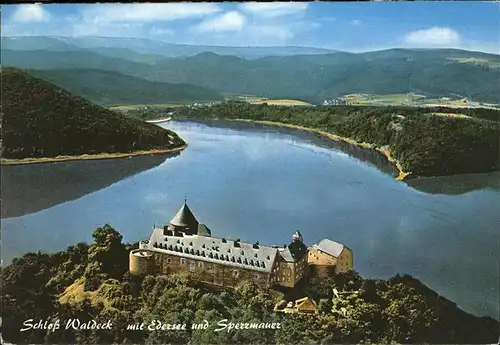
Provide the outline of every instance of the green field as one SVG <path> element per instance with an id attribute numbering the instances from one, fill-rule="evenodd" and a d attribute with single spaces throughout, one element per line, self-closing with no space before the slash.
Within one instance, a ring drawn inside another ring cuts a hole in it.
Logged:
<path id="1" fill-rule="evenodd" d="M 247 102 L 251 104 L 262 104 L 267 103 L 268 105 L 289 106 L 313 106 L 313 104 L 304 101 L 292 99 L 271 99 L 257 96 L 253 95 L 241 94 L 224 94 L 225 99 L 229 101 L 243 101 Z"/>
<path id="2" fill-rule="evenodd" d="M 439 106 L 454 108 L 479 108 L 477 107 L 485 108 L 496 109 L 500 106 L 497 104 L 476 102 L 468 100 L 464 98 L 460 99 L 452 99 L 444 97 L 438 98 L 427 98 L 426 96 L 413 93 L 403 93 L 401 94 L 389 94 L 385 95 L 365 94 L 349 94 L 342 97 L 348 104 L 353 105 L 380 106 L 426 106 L 441 107 Z"/>

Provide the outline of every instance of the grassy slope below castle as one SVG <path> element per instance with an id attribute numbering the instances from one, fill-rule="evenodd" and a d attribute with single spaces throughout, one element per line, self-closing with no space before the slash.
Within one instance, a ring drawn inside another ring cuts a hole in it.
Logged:
<path id="1" fill-rule="evenodd" d="M 296 108 L 261 105 L 251 105 L 245 102 L 228 102 L 216 106 L 193 109 L 183 108 L 177 112 L 182 116 L 192 118 L 211 118 L 244 119 L 258 121 L 268 121 L 311 128 L 350 139 L 387 152 L 391 156 L 400 164 L 400 170 L 411 173 L 411 177 L 422 176 L 434 176 L 478 172 L 489 172 L 499 169 L 499 127 L 500 111 L 487 109 L 410 108 L 400 107 L 376 107 Z M 462 112 L 470 117 L 452 117 L 433 115 L 432 112 L 449 113 Z"/>
<path id="2" fill-rule="evenodd" d="M 294 315 L 273 313 L 273 306 L 281 297 L 277 292 L 261 290 L 249 282 L 242 282 L 235 290 L 217 291 L 201 285 L 185 276 L 148 276 L 144 278 L 133 277 L 128 272 L 128 251 L 137 245 L 122 244 L 122 236 L 108 225 L 94 231 L 92 245 L 79 243 L 55 254 L 33 253 L 24 255 L 0 271 L 3 284 L 1 297 L 4 319 L 2 327 L 4 340 L 13 343 L 130 343 L 137 344 L 184 343 L 222 344 L 363 343 L 494 343 L 498 338 L 499 322 L 489 317 L 476 317 L 457 308 L 456 304 L 441 296 L 411 276 L 396 276 L 388 280 L 365 280 L 353 271 L 332 278 L 322 280 L 312 279 L 298 295 L 308 295 L 316 300 L 320 311 L 318 315 Z M 218 322 L 224 319 L 234 322 L 255 323 L 280 322 L 282 328 L 275 330 L 250 329 L 215 332 Z M 187 331 L 126 331 L 127 325 L 145 322 L 146 328 L 153 319 L 172 324 L 187 324 Z M 64 329 L 65 320 L 78 317 L 83 323 L 93 319 L 99 322 L 112 321 L 112 331 Z M 61 320 L 61 329 L 51 332 L 37 329 L 19 333 L 24 321 L 31 318 L 37 320 Z M 333 298 L 333 288 L 343 291 L 361 290 L 359 294 L 340 300 Z M 190 325 L 208 320 L 209 329 L 192 330 Z M 346 317 L 337 311 L 346 307 Z"/>
<path id="3" fill-rule="evenodd" d="M 120 157 L 138 154 L 167 152 L 182 149 L 186 144 L 176 133 L 123 115 L 98 106 L 55 86 L 16 69 L 3 69 L 1 73 L 2 83 L 2 103 L 3 107 L 2 122 L 2 163 L 28 163 L 42 161 L 67 160 L 76 158 L 85 159 Z"/>

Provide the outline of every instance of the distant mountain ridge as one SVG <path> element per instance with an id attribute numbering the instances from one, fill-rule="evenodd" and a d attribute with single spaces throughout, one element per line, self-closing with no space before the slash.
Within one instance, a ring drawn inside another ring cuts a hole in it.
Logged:
<path id="1" fill-rule="evenodd" d="M 233 55 L 247 59 L 255 59 L 266 56 L 283 56 L 309 54 L 329 54 L 337 52 L 329 49 L 310 47 L 287 46 L 253 47 L 237 47 L 215 46 L 195 45 L 177 44 L 138 38 L 119 38 L 90 36 L 84 37 L 37 36 L 23 36 L 19 37 L 2 37 L 2 48 L 10 50 L 54 50 L 54 47 L 60 47 L 59 51 L 65 47 L 68 51 L 85 49 L 113 57 L 120 57 L 116 55 L 109 55 L 113 50 L 118 53 L 120 49 L 126 49 L 134 53 L 152 55 L 158 58 L 183 57 L 196 55 L 207 51 L 215 53 L 219 55 Z"/>
<path id="2" fill-rule="evenodd" d="M 205 51 L 195 55 L 164 58 L 152 54 L 130 53 L 131 48 L 108 48 L 101 53 L 81 48 L 72 51 L 50 50 L 20 50 L 18 45 L 17 50 L 3 49 L 3 65 L 31 69 L 77 69 L 86 68 L 112 71 L 157 82 L 190 84 L 209 88 L 222 93 L 249 94 L 270 98 L 294 98 L 318 104 L 325 100 L 353 93 L 386 94 L 417 93 L 433 98 L 445 97 L 464 98 L 479 102 L 500 103 L 500 55 L 453 49 L 393 49 L 361 53 L 336 52 L 325 54 L 275 55 L 249 59 L 235 55 L 222 55 L 212 51 Z M 137 39 L 116 39 L 124 44 L 131 41 L 145 44 L 150 41 Z M 106 39 L 92 38 L 98 42 Z M 51 46 L 58 46 L 50 39 Z"/>

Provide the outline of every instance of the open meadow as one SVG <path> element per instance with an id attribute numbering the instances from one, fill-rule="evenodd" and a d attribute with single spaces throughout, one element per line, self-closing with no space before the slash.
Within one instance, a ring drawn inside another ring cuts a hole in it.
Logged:
<path id="1" fill-rule="evenodd" d="M 243 101 L 247 102 L 251 104 L 262 104 L 267 103 L 268 105 L 287 106 L 313 106 L 313 104 L 304 101 L 292 99 L 272 99 L 251 95 L 226 94 L 225 97 L 226 100 L 239 101 Z"/>

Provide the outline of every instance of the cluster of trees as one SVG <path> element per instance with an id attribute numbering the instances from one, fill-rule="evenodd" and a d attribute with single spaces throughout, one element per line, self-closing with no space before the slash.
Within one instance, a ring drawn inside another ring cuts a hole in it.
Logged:
<path id="1" fill-rule="evenodd" d="M 3 107 L 2 120 L 2 141 L 3 157 L 16 159 L 25 158 L 50 157 L 61 155 L 74 155 L 108 153 L 124 153 L 142 150 L 172 148 L 181 146 L 185 143 L 177 134 L 159 127 L 100 107 L 42 80 L 38 79 L 27 73 L 16 69 L 6 68 L 1 70 L 2 86 L 2 103 Z"/>
<path id="2" fill-rule="evenodd" d="M 184 108 L 177 113 L 189 118 L 214 118 L 264 120 L 297 125 L 323 130 L 362 142 L 372 143 L 379 147 L 388 147 L 396 158 L 400 161 L 405 171 L 411 172 L 412 176 L 434 176 L 478 172 L 489 172 L 499 169 L 499 110 L 469 109 L 453 109 L 454 113 L 460 112 L 472 117 L 464 118 L 430 115 L 438 110 L 432 108 L 395 107 L 372 107 L 356 106 L 334 107 L 286 107 L 263 105 L 254 105 L 244 102 L 231 101 L 208 108 L 189 109 Z M 452 112 L 450 108 L 439 108 L 439 112 Z"/>
<path id="3" fill-rule="evenodd" d="M 304 343 L 319 344 L 342 343 L 492 343 L 497 340 L 499 323 L 491 318 L 481 318 L 470 315 L 457 308 L 455 304 L 438 295 L 413 277 L 397 275 L 387 281 L 364 279 L 352 271 L 326 279 L 312 278 L 299 293 L 315 299 L 319 306 L 319 315 L 282 314 L 273 312 L 273 306 L 282 297 L 278 292 L 262 290 L 250 282 L 242 282 L 234 289 L 222 290 L 202 285 L 182 275 L 134 277 L 127 272 L 128 251 L 135 246 L 122 244 L 122 235 L 107 225 L 94 230 L 92 245 L 80 243 L 56 254 L 30 253 L 16 260 L 0 271 L 3 284 L 1 298 L 3 309 L 3 336 L 6 341 L 14 343 L 136 343 L 157 344 L 161 343 L 254 344 L 258 343 L 279 344 Z M 113 326 L 110 330 L 83 330 L 65 329 L 64 321 L 75 317 L 85 322 L 93 319 L 100 323 L 110 320 Z M 218 322 L 225 319 L 234 323 L 281 323 L 280 329 L 251 329 L 214 331 L 219 328 Z M 40 330 L 20 331 L 26 319 L 61 321 L 61 328 L 52 331 Z M 172 324 L 186 324 L 186 330 L 146 330 L 153 319 Z M 332 288 L 342 291 L 359 291 L 337 299 Z M 127 325 L 145 324 L 145 330 L 127 330 Z M 209 325 L 207 329 L 192 329 L 192 324 L 203 324 L 206 319 Z"/>
<path id="4" fill-rule="evenodd" d="M 140 119 L 145 121 L 154 119 L 163 118 L 169 116 L 168 113 L 174 113 L 179 107 L 166 107 L 162 107 L 154 108 L 149 107 L 148 109 L 132 109 L 126 111 L 126 115 L 131 117 Z"/>

